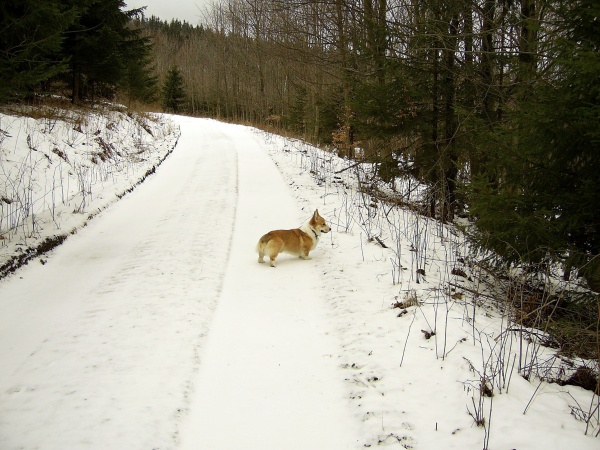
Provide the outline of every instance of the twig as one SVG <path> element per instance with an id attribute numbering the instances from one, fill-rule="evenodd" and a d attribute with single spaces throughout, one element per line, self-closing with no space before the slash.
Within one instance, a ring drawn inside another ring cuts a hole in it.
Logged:
<path id="1" fill-rule="evenodd" d="M 402 367 L 403 362 L 405 354 L 407 344 L 410 334 L 411 329 L 413 324 L 416 317 L 416 309 L 413 314 L 413 317 L 411 322 L 409 326 L 407 335 L 403 349 L 401 361 L 400 363 L 400 367 Z"/>

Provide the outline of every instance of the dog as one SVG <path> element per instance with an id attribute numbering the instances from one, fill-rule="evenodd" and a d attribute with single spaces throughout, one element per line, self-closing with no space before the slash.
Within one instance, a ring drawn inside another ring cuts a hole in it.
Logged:
<path id="1" fill-rule="evenodd" d="M 318 210 L 315 210 L 313 216 L 299 228 L 288 230 L 277 230 L 271 231 L 261 237 L 257 245 L 256 249 L 258 253 L 258 262 L 263 264 L 265 255 L 270 257 L 270 266 L 275 267 L 274 262 L 278 255 L 283 252 L 293 255 L 298 256 L 303 259 L 310 259 L 308 255 L 316 246 L 322 233 L 328 233 L 331 229 L 327 224 L 324 218 L 319 215 Z"/>

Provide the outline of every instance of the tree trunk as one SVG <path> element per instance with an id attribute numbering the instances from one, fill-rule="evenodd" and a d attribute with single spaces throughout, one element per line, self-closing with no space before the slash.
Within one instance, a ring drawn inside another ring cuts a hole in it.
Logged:
<path id="1" fill-rule="evenodd" d="M 456 192 L 456 182 L 458 162 L 458 158 L 455 139 L 457 131 L 457 123 L 455 109 L 455 63 L 457 43 L 458 23 L 458 14 L 455 12 L 450 20 L 448 29 L 449 35 L 444 50 L 445 62 L 443 86 L 444 96 L 444 140 L 442 148 L 442 155 L 441 159 L 443 166 L 443 184 L 444 192 L 442 200 L 441 220 L 444 222 L 453 220 Z"/>
<path id="2" fill-rule="evenodd" d="M 340 149 L 341 153 L 340 156 L 345 156 L 349 158 L 351 154 L 352 143 L 351 120 L 352 113 L 350 99 L 350 82 L 349 67 L 348 40 L 345 23 L 346 21 L 344 4 L 344 0 L 336 0 L 336 23 L 338 35 L 337 40 L 340 59 L 340 63 L 342 83 L 343 101 L 344 102 L 341 120 L 341 130 L 343 134 L 343 144 L 344 148 Z"/>

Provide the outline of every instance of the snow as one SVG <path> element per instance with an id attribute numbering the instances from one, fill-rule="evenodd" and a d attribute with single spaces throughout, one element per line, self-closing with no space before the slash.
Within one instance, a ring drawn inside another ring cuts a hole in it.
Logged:
<path id="1" fill-rule="evenodd" d="M 579 388 L 523 379 L 516 367 L 532 362 L 542 369 L 555 370 L 559 361 L 551 351 L 508 330 L 505 314 L 477 291 L 477 277 L 472 282 L 451 273 L 467 248 L 457 232 L 406 210 L 388 210 L 358 191 L 348 163 L 303 143 L 250 128 L 206 119 L 160 116 L 164 134 L 155 132 L 150 167 L 154 167 L 175 147 L 173 152 L 140 186 L 115 203 L 115 194 L 138 182 L 148 168 L 123 170 L 126 176 L 103 177 L 92 198 L 105 198 L 103 205 L 87 204 L 85 214 L 75 211 L 82 200 L 76 189 L 66 196 L 60 229 L 46 209 L 37 210 L 34 229 L 7 230 L 12 240 L 3 244 L 4 259 L 15 253 L 14 240 L 38 238 L 76 228 L 63 244 L 0 281 L 0 449 L 150 449 L 353 449 L 373 447 L 428 449 L 519 449 L 598 448 L 598 411 L 588 415 L 598 404 L 598 397 Z M 333 227 L 306 261 L 281 254 L 276 269 L 258 263 L 254 248 L 259 236 L 272 229 L 297 227 L 317 208 Z M 21 165 L 31 150 L 10 130 L 10 145 L 0 142 L 4 174 Z M 1 128 L 26 126 L 32 130 L 40 124 L 2 115 Z M 59 122 L 47 139 L 63 143 L 72 128 Z M 39 172 L 31 172 L 32 185 L 50 185 Z M 494 397 L 481 396 L 482 378 L 493 387 Z M 117 147 L 122 155 L 135 144 L 122 139 Z M 123 136 L 124 122 L 113 129 L 117 139 Z M 479 413 L 486 419 L 484 428 L 473 423 Z"/>
<path id="2" fill-rule="evenodd" d="M 253 250 L 259 237 L 277 224 L 293 227 L 307 218 L 299 215 L 279 173 L 265 152 L 262 140 L 254 137 L 248 129 L 227 125 L 222 132 L 237 136 L 234 142 L 238 152 L 238 209 L 224 285 L 197 383 L 198 389 L 194 396 L 189 419 L 183 433 L 184 441 L 182 448 L 260 449 L 271 448 L 304 449 L 308 448 L 351 449 L 354 443 L 351 418 L 333 355 L 336 346 L 323 325 L 325 312 L 320 293 L 318 268 L 310 264 L 297 265 L 295 260 L 283 258 L 276 272 L 265 264 L 258 264 Z"/>
<path id="3" fill-rule="evenodd" d="M 154 121 L 137 113 L 129 114 L 112 110 L 93 110 L 83 115 L 61 110 L 53 110 L 43 119 L 26 118 L 0 114 L 0 262 L 0 276 L 10 271 L 35 254 L 34 249 L 56 235 L 66 236 L 86 223 L 88 219 L 126 193 L 155 169 L 172 150 L 179 136 L 177 125 L 163 118 Z"/>

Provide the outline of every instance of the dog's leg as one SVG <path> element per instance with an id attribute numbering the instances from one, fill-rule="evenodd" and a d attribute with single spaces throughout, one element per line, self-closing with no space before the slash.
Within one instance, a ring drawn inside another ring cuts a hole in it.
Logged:
<path id="1" fill-rule="evenodd" d="M 311 258 L 309 256 L 309 252 L 301 253 L 299 257 L 304 260 L 310 260 Z"/>
<path id="2" fill-rule="evenodd" d="M 285 242 L 280 238 L 276 238 L 270 240 L 267 244 L 263 250 L 264 254 L 269 256 L 270 260 L 270 266 L 275 268 L 274 262 L 277 257 L 283 250 L 285 246 Z"/>

